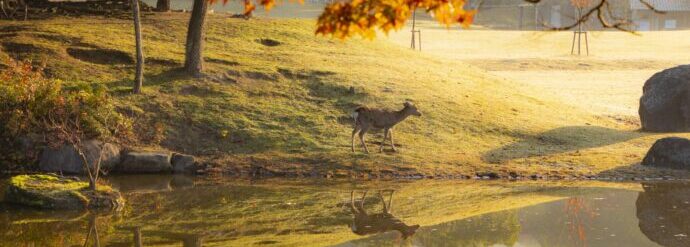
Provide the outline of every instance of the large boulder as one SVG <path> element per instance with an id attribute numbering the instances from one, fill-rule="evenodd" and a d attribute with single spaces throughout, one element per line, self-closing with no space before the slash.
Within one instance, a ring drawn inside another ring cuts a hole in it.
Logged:
<path id="1" fill-rule="evenodd" d="M 153 173 L 168 172 L 172 171 L 171 154 L 164 152 L 130 152 L 123 155 L 122 162 L 117 166 L 115 171 L 125 173 Z"/>
<path id="2" fill-rule="evenodd" d="M 192 172 L 196 170 L 196 165 L 195 158 L 194 156 L 176 153 L 175 152 L 172 156 L 171 161 L 172 166 L 175 173 L 179 173 Z"/>
<path id="3" fill-rule="evenodd" d="M 650 149 L 642 162 L 642 165 L 657 167 L 661 167 L 679 169 L 690 169 L 690 140 L 678 137 L 670 137 L 657 140 Z"/>
<path id="4" fill-rule="evenodd" d="M 121 196 L 120 193 L 105 185 L 99 185 L 96 191 L 89 190 L 89 184 L 72 178 L 66 178 L 51 174 L 45 175 L 20 175 L 12 177 L 8 181 L 5 192 L 4 201 L 16 204 L 44 209 L 75 209 L 98 208 L 121 209 L 124 204 L 124 200 Z"/>
<path id="5" fill-rule="evenodd" d="M 639 114 L 643 130 L 659 132 L 677 132 L 690 131 L 690 65 L 683 65 L 677 67 L 665 70 L 657 73 L 647 80 L 643 88 L 643 95 L 640 100 Z"/>
<path id="6" fill-rule="evenodd" d="M 39 160 L 39 167 L 41 171 L 50 172 L 55 172 L 73 174 L 80 174 L 84 173 L 84 165 L 76 150 L 70 144 L 66 144 L 57 149 L 46 148 L 41 154 Z M 94 165 L 97 161 L 100 153 L 102 155 L 101 162 L 101 169 L 109 171 L 113 169 L 121 161 L 120 149 L 116 144 L 105 143 L 95 140 L 91 140 L 83 143 L 83 151 L 90 165 Z"/>

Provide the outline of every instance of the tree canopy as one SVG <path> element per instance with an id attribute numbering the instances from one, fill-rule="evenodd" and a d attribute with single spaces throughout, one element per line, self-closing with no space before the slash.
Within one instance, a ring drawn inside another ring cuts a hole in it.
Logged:
<path id="1" fill-rule="evenodd" d="M 317 21 L 316 34 L 327 35 L 343 39 L 355 36 L 360 36 L 366 38 L 375 38 L 377 29 L 387 33 L 392 30 L 400 30 L 416 9 L 421 9 L 428 13 L 440 23 L 449 26 L 457 24 L 467 28 L 473 21 L 477 10 L 468 10 L 465 6 L 469 0 L 342 0 L 333 2 L 327 5 Z M 571 0 L 571 4 L 585 9 L 582 16 L 571 24 L 560 27 L 551 27 L 555 30 L 564 30 L 574 28 L 580 23 L 585 22 L 594 17 L 605 28 L 612 28 L 627 31 L 631 31 L 628 27 L 633 24 L 629 20 L 614 16 L 611 10 L 611 0 Z M 244 0 L 244 14 L 249 15 L 255 10 L 258 4 L 269 10 L 282 0 Z M 637 0 L 654 12 L 663 13 L 654 8 L 647 0 Z M 537 4 L 543 0 L 522 0 L 526 2 Z M 290 2 L 303 2 L 303 0 L 290 0 Z M 208 0 L 213 3 L 219 0 Z M 225 3 L 229 0 L 221 0 Z"/>

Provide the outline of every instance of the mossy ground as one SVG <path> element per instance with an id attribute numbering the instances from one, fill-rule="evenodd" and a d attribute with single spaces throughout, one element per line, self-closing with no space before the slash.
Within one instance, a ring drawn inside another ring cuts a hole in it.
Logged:
<path id="1" fill-rule="evenodd" d="M 605 176 L 659 176 L 667 173 L 645 169 L 637 165 L 653 140 L 662 136 L 639 132 L 637 123 L 592 113 L 587 109 L 569 104 L 538 87 L 528 86 L 490 74 L 465 62 L 429 54 L 421 54 L 383 40 L 367 41 L 355 39 L 344 42 L 314 35 L 314 22 L 306 20 L 236 19 L 220 14 L 209 15 L 205 51 L 206 69 L 203 78 L 193 78 L 181 73 L 187 13 L 150 14 L 143 18 L 144 50 L 147 60 L 143 94 L 130 95 L 134 66 L 130 61 L 134 50 L 132 21 L 90 17 L 21 22 L 0 22 L 0 57 L 31 59 L 37 64 L 45 64 L 49 75 L 70 83 L 84 82 L 105 86 L 114 95 L 119 109 L 135 120 L 144 140 L 138 145 L 148 148 L 161 148 L 199 156 L 229 171 L 249 170 L 252 165 L 275 171 L 301 173 L 436 175 L 461 174 L 473 176 L 477 172 L 515 173 L 521 175 L 579 176 L 601 174 Z M 397 109 L 406 100 L 414 101 L 424 115 L 420 118 L 410 118 L 395 128 L 395 137 L 400 151 L 379 153 L 377 146 L 383 136 L 379 133 L 368 135 L 368 143 L 373 154 L 353 153 L 349 150 L 352 122 L 349 113 L 359 105 Z"/>
<path id="2" fill-rule="evenodd" d="M 89 182 L 84 182 L 68 178 L 64 178 L 51 174 L 38 174 L 34 175 L 19 175 L 9 178 L 5 193 L 4 200 L 8 202 L 34 207 L 48 209 L 76 209 L 93 207 L 106 206 L 103 201 L 111 200 L 123 202 L 119 194 L 107 185 L 99 184 L 96 191 L 89 191 Z"/>

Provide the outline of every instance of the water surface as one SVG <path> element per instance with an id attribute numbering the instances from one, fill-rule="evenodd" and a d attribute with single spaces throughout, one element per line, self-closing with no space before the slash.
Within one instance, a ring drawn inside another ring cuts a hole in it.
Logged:
<path id="1" fill-rule="evenodd" d="M 143 175 L 107 178 L 108 182 L 122 191 L 127 201 L 127 207 L 121 212 L 41 211 L 0 203 L 0 246 L 84 246 L 85 241 L 89 246 L 212 246 L 522 246 L 690 246 L 690 184 L 683 182 L 627 183 L 575 182 L 437 181 L 383 181 L 361 182 L 322 180 L 294 180 L 276 179 L 251 181 L 226 178 L 207 178 L 180 176 Z"/>

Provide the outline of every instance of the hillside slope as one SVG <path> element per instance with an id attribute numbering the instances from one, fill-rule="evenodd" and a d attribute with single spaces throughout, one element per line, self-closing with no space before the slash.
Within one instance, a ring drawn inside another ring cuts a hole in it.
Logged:
<path id="1" fill-rule="evenodd" d="M 180 72 L 183 56 L 187 15 L 179 13 L 146 15 L 143 24 L 146 61 L 145 86 L 141 95 L 129 95 L 133 74 L 133 29 L 130 21 L 94 18 L 58 19 L 46 21 L 0 22 L 1 57 L 31 59 L 37 64 L 45 64 L 47 75 L 63 79 L 66 83 L 85 82 L 106 86 L 115 97 L 119 109 L 137 121 L 143 132 L 152 135 L 141 146 L 194 154 L 232 171 L 247 171 L 251 166 L 289 173 L 333 173 L 346 176 L 360 174 L 420 174 L 424 175 L 463 174 L 491 171 L 501 173 L 569 175 L 591 174 L 628 165 L 639 160 L 653 138 L 634 131 L 635 123 L 592 115 L 586 111 L 560 103 L 555 98 L 520 84 L 491 76 L 481 70 L 465 64 L 411 51 L 383 41 L 339 40 L 314 36 L 314 22 L 304 20 L 234 19 L 218 14 L 210 16 L 207 31 L 205 77 L 191 78 Z M 372 154 L 351 153 L 349 146 L 352 126 L 351 111 L 360 105 L 400 109 L 405 100 L 413 101 L 423 114 L 422 118 L 412 117 L 395 128 L 395 136 L 400 152 L 378 152 L 380 133 L 367 136 Z"/>

